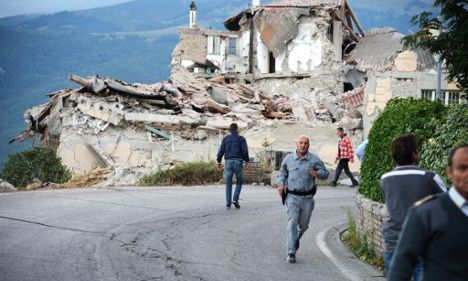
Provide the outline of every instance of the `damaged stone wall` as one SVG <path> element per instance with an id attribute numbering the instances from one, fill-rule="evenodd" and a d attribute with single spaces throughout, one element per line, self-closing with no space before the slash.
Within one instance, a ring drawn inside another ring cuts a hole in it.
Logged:
<path id="1" fill-rule="evenodd" d="M 330 17 L 327 11 L 321 10 L 311 10 L 307 9 L 307 11 L 288 10 L 280 12 L 272 12 L 268 10 L 259 13 L 255 16 L 254 29 L 257 35 L 257 39 L 254 46 L 256 66 L 254 73 L 258 75 L 270 72 L 269 64 L 271 64 L 269 52 L 273 54 L 276 73 L 309 73 L 315 70 L 319 66 L 340 67 L 334 60 L 335 52 L 333 44 L 327 39 L 327 32 L 329 25 Z M 247 25 L 242 32 L 249 32 Z"/>
<path id="2" fill-rule="evenodd" d="M 421 98 L 422 90 L 436 90 L 437 78 L 436 72 L 432 70 L 418 71 L 401 71 L 396 68 L 385 72 L 373 70 L 367 70 L 367 74 L 368 80 L 365 87 L 365 100 L 363 116 L 364 135 L 368 135 L 373 122 L 380 112 L 385 108 L 386 104 L 390 99 L 398 97 L 399 98 L 411 97 L 416 98 Z M 450 89 L 450 84 L 445 79 L 448 74 L 443 72 L 441 89 Z M 458 90 L 456 87 L 454 90 Z"/>

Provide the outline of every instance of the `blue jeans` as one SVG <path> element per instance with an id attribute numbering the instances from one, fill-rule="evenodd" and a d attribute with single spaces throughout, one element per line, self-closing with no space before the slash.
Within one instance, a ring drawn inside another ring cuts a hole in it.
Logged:
<path id="1" fill-rule="evenodd" d="M 423 263 L 421 257 L 419 257 L 416 265 L 413 270 L 413 280 L 416 281 L 422 280 Z M 384 257 L 386 272 L 386 276 L 389 276 L 390 267 L 392 258 L 394 253 L 384 252 Z"/>
<path id="2" fill-rule="evenodd" d="M 288 217 L 287 234 L 287 248 L 288 254 L 295 254 L 296 252 L 295 243 L 296 239 L 301 238 L 304 233 L 308 228 L 310 220 L 314 206 L 315 201 L 311 195 L 307 196 L 299 196 L 290 194 L 286 196 L 287 213 Z"/>
<path id="3" fill-rule="evenodd" d="M 233 175 L 236 174 L 236 187 L 234 193 L 233 200 L 238 201 L 242 187 L 243 175 L 243 160 L 236 160 L 226 159 L 225 162 L 224 171 L 226 179 L 226 204 L 229 205 L 233 202 L 231 201 L 232 191 L 232 187 Z"/>

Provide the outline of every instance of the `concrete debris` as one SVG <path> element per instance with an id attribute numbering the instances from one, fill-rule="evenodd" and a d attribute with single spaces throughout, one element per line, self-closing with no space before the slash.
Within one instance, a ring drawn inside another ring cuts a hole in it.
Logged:
<path id="1" fill-rule="evenodd" d="M 10 141 L 23 141 L 33 137 L 37 140 L 44 139 L 44 144 L 55 146 L 64 164 L 72 170 L 75 177 L 63 187 L 82 186 L 104 186 L 135 185 L 142 176 L 166 163 L 176 160 L 192 161 L 201 158 L 211 160 L 231 123 L 236 122 L 241 131 L 263 132 L 281 127 L 282 122 L 287 126 L 298 123 L 303 124 L 301 128 L 319 125 L 327 131 L 334 128 L 326 124 L 341 120 L 356 108 L 345 99 L 349 93 L 339 95 L 312 88 L 309 80 L 303 79 L 292 86 L 294 93 L 281 94 L 265 82 L 258 84 L 249 84 L 249 78 L 239 76 L 193 73 L 184 68 L 174 66 L 172 75 L 168 80 L 154 84 L 128 84 L 122 81 L 104 77 L 95 76 L 85 79 L 72 74 L 70 78 L 81 86 L 76 89 L 67 89 L 49 94 L 50 102 L 25 111 L 27 129 Z M 357 115 L 345 119 L 344 127 L 356 130 L 362 125 Z M 32 183 L 29 189 L 53 188 L 51 184 Z M 277 142 L 282 150 L 289 142 Z M 265 136 L 255 136 L 256 141 Z M 283 84 L 273 81 L 274 85 Z M 351 94 L 361 93 L 356 90 Z"/>
<path id="2" fill-rule="evenodd" d="M 111 172 L 112 172 L 112 168 L 108 167 L 104 168 L 99 167 L 92 170 L 86 175 L 79 176 L 77 175 L 73 176 L 70 180 L 62 185 L 62 187 L 66 188 L 85 187 L 92 187 L 106 180 Z"/>
<path id="3" fill-rule="evenodd" d="M 0 192 L 6 192 L 17 191 L 18 189 L 16 188 L 11 184 L 6 181 L 5 181 L 2 179 L 0 179 Z"/>
<path id="4" fill-rule="evenodd" d="M 56 183 L 50 182 L 43 182 L 38 179 L 33 179 L 33 183 L 29 184 L 26 188 L 26 190 L 30 190 L 45 189 L 58 189 L 62 187 L 62 185 Z"/>

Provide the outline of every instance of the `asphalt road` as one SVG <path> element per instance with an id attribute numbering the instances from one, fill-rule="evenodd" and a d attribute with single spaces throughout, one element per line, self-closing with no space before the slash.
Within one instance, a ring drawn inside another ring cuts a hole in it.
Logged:
<path id="1" fill-rule="evenodd" d="M 117 188 L 54 190 L 0 194 L 0 280 L 10 281 L 93 280 L 179 280 L 183 281 L 200 280 L 318 280 L 322 281 L 361 280 L 383 280 L 379 273 L 355 258 L 339 240 L 338 231 L 346 226 L 348 210 L 354 210 L 354 188 L 319 188 L 309 229 L 301 240 L 301 247 L 297 254 L 297 264 L 286 263 L 286 208 L 281 204 L 276 188 L 245 185 L 241 195 L 241 208 L 226 210 L 224 203 L 224 186 L 205 187 L 121 187 Z"/>

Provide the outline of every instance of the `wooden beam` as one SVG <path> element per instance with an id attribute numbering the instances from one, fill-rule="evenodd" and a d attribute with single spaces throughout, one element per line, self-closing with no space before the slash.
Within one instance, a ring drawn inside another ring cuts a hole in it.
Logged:
<path id="1" fill-rule="evenodd" d="M 347 23 L 350 28 L 350 29 L 354 31 L 354 29 L 353 22 L 349 13 L 347 11 L 346 16 Z"/>
<path id="2" fill-rule="evenodd" d="M 338 20 L 342 22 L 342 24 L 350 33 L 354 40 L 358 41 L 360 40 L 358 36 L 357 36 L 353 30 L 351 30 L 349 26 L 344 22 L 342 18 L 340 18 L 336 13 L 335 16 Z"/>
<path id="3" fill-rule="evenodd" d="M 348 12 L 351 16 L 351 17 L 354 21 L 354 23 L 358 29 L 362 37 L 366 36 L 362 28 L 353 11 L 347 0 L 345 0 L 345 4 L 348 10 Z"/>

